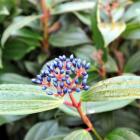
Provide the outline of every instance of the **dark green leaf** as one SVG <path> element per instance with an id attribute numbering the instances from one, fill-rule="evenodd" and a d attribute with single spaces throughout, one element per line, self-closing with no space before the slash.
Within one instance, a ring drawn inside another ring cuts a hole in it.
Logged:
<path id="1" fill-rule="evenodd" d="M 18 60 L 22 59 L 25 55 L 35 49 L 36 49 L 36 46 L 29 46 L 25 43 L 19 40 L 12 40 L 8 41 L 8 42 L 3 50 L 3 57 L 7 59 L 8 59 L 12 60 L 10 59 Z"/>
<path id="2" fill-rule="evenodd" d="M 136 72 L 140 70 L 140 62 L 139 64 L 140 60 L 140 51 L 137 52 L 131 56 L 128 60 L 128 61 L 125 66 L 124 71 L 129 73 L 134 72 Z"/>
<path id="3" fill-rule="evenodd" d="M 114 130 L 110 133 L 109 133 L 105 139 L 106 140 L 140 140 L 140 137 L 136 134 L 130 129 L 126 128 L 119 128 Z"/>
<path id="4" fill-rule="evenodd" d="M 1 42 L 1 43 L 3 47 L 5 43 L 11 34 L 17 30 L 18 30 L 24 27 L 25 26 L 26 26 L 31 22 L 39 18 L 41 16 L 36 15 L 32 15 L 32 16 L 23 17 L 19 20 L 14 22 L 10 25 L 9 26 L 4 32 L 2 37 Z"/>
<path id="5" fill-rule="evenodd" d="M 61 31 L 60 31 L 57 33 L 51 35 L 49 41 L 54 47 L 68 47 L 72 46 L 79 45 L 87 43 L 91 43 L 90 39 L 88 37 L 82 29 L 78 27 L 76 27 L 70 26 L 72 27 L 68 27 L 68 29 Z"/>

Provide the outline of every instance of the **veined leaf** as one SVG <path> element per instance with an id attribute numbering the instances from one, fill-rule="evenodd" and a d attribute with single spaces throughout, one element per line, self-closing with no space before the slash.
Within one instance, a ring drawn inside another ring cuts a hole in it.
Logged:
<path id="1" fill-rule="evenodd" d="M 136 134 L 130 129 L 126 128 L 118 128 L 114 130 L 109 134 L 107 136 L 105 139 L 106 140 L 140 140 L 140 137 Z"/>
<path id="2" fill-rule="evenodd" d="M 63 140 L 93 140 L 90 134 L 86 131 L 81 129 L 82 130 L 77 130 L 73 132 L 66 136 Z"/>
<path id="3" fill-rule="evenodd" d="M 116 77 L 101 81 L 91 87 L 88 91 L 83 93 L 81 98 L 83 102 L 84 101 L 91 101 L 110 100 L 131 99 L 135 99 L 140 98 L 140 77 L 138 76 L 126 75 L 124 76 L 120 76 Z"/>
<path id="4" fill-rule="evenodd" d="M 62 98 L 56 98 L 51 96 L 47 96 L 46 93 L 42 91 L 40 87 L 32 85 L 18 84 L 1 84 L 0 87 L 0 114 L 18 115 L 24 114 L 28 114 L 40 112 L 56 108 L 61 104 L 62 104 L 63 100 Z M 48 91 L 45 92 L 50 92 L 48 88 Z M 52 91 L 53 91 L 53 89 L 49 89 Z"/>
<path id="5" fill-rule="evenodd" d="M 2 36 L 1 43 L 3 47 L 5 43 L 11 34 L 17 30 L 18 30 L 24 27 L 25 26 L 26 26 L 31 22 L 39 18 L 41 16 L 37 15 L 33 15 L 31 16 L 23 17 L 19 20 L 14 22 L 10 25 L 9 26 L 4 32 Z"/>
<path id="6" fill-rule="evenodd" d="M 108 101 L 102 101 L 86 102 L 82 102 L 82 107 L 83 111 L 87 114 L 91 114 L 105 112 L 110 111 L 121 108 L 131 103 L 134 99 L 129 99 L 127 100 L 120 100 L 118 103 L 118 100 Z M 66 113 L 73 116 L 79 116 L 79 114 L 76 109 L 68 106 L 64 104 L 62 104 L 59 108 Z M 74 94 L 75 99 L 78 101 L 79 101 L 82 93 L 80 94 L 76 93 L 78 94 Z M 71 102 L 71 101 L 68 95 L 66 95 L 64 99 L 65 100 Z"/>
<path id="7" fill-rule="evenodd" d="M 55 14 L 59 14 L 71 12 L 84 10 L 88 9 L 92 9 L 94 7 L 95 3 L 96 2 L 89 1 L 85 2 L 87 1 L 83 2 L 69 2 L 62 4 L 61 4 L 57 6 L 53 9 L 52 9 L 51 13 L 54 15 Z"/>

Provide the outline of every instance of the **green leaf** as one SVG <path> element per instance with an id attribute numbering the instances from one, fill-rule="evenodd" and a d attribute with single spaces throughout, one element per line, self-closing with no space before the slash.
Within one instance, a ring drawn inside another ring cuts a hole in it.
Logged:
<path id="1" fill-rule="evenodd" d="M 2 49 L 0 47 L 0 69 L 3 68 L 2 61 Z"/>
<path id="2" fill-rule="evenodd" d="M 33 16 L 28 16 L 20 18 L 20 20 L 14 22 L 10 25 L 8 27 L 4 32 L 2 36 L 1 43 L 3 47 L 5 43 L 11 34 L 17 30 L 18 30 L 24 27 L 25 26 L 27 26 L 30 22 L 34 21 L 39 18 L 41 17 L 38 15 L 31 15 Z"/>
<path id="3" fill-rule="evenodd" d="M 105 64 L 106 71 L 111 73 L 112 72 L 117 72 L 118 70 L 117 64 L 113 58 L 109 55 L 108 56 L 108 60 Z"/>
<path id="4" fill-rule="evenodd" d="M 75 12 L 74 13 L 79 19 L 79 20 L 88 26 L 91 27 L 90 17 L 89 13 L 85 13 Z"/>
<path id="5" fill-rule="evenodd" d="M 123 37 L 127 39 L 140 39 L 140 22 L 139 21 L 137 22 L 132 22 L 128 23 L 125 31 L 123 34 Z"/>
<path id="6" fill-rule="evenodd" d="M 25 140 L 49 140 L 55 135 L 57 136 L 58 135 L 62 137 L 62 135 L 63 135 L 67 134 L 69 130 L 67 128 L 61 127 L 59 126 L 57 121 L 47 121 L 45 122 L 41 122 L 36 124 L 29 130 L 24 139 Z"/>
<path id="7" fill-rule="evenodd" d="M 80 129 L 82 130 L 77 130 L 73 132 L 66 136 L 63 140 L 93 140 L 90 134 L 85 130 Z"/>
<path id="8" fill-rule="evenodd" d="M 11 116 L 13 115 L 0 115 L 0 125 L 2 125 L 6 123 L 10 123 L 21 119 L 25 117 L 25 114 L 24 116 L 18 115 L 20 116 L 15 115 Z"/>
<path id="9" fill-rule="evenodd" d="M 12 31 L 14 32 L 10 35 L 15 36 L 23 37 L 35 40 L 42 40 L 42 38 L 40 34 L 32 30 L 30 30 L 26 28 L 21 28 L 23 29 Z"/>
<path id="10" fill-rule="evenodd" d="M 101 49 L 104 53 L 104 59 L 106 62 L 107 58 L 107 46 L 113 41 L 120 36 L 123 31 L 125 30 L 126 26 L 124 22 L 119 22 L 111 23 L 101 22 L 100 15 L 99 6 L 99 2 L 101 1 L 98 1 L 92 12 L 91 21 L 93 37 L 93 40 L 95 40 L 96 46 L 97 49 Z"/>
<path id="11" fill-rule="evenodd" d="M 9 11 L 8 11 L 7 7 L 3 6 L 2 8 L 0 7 L 1 8 L 0 11 L 0 15 L 9 15 Z"/>
<path id="12" fill-rule="evenodd" d="M 4 49 L 3 50 L 3 57 L 6 59 L 20 60 L 21 59 L 28 53 L 37 48 L 35 47 L 37 46 L 32 46 L 32 45 L 30 46 L 26 44 L 26 43 L 19 40 L 9 40 Z"/>
<path id="13" fill-rule="evenodd" d="M 128 8 L 123 17 L 124 17 L 125 21 L 128 21 L 133 19 L 139 17 L 140 13 L 139 6 L 140 8 L 140 2 L 136 2 L 134 3 Z"/>
<path id="14" fill-rule="evenodd" d="M 95 8 L 94 6 L 91 17 L 91 25 L 93 37 L 94 42 L 95 40 L 96 46 L 94 46 L 98 49 L 102 49 L 105 54 L 106 49 L 105 48 L 105 44 L 104 39 L 101 32 L 99 27 L 100 21 L 100 20 L 99 5 L 97 1 Z M 106 58 L 106 53 L 105 56 Z"/>
<path id="15" fill-rule="evenodd" d="M 79 1 L 75 2 L 69 2 L 61 4 L 53 8 L 51 12 L 53 15 L 65 13 L 77 11 L 87 10 L 88 9 L 92 9 L 94 7 L 95 3 L 96 2 L 89 1 L 85 2 L 87 1 L 83 2 L 77 2 Z"/>
<path id="16" fill-rule="evenodd" d="M 112 101 L 99 101 L 95 102 L 97 101 L 91 102 L 82 102 L 82 107 L 83 111 L 87 114 L 91 114 L 105 112 L 110 111 L 121 108 L 131 103 L 134 99 L 130 99 L 128 100 L 120 100 L 118 103 L 118 100 L 114 101 L 116 100 Z M 62 104 L 59 108 L 66 113 L 71 115 L 74 116 L 79 116 L 79 115 L 76 109 L 68 106 L 64 104 Z M 75 93 L 77 94 L 74 94 L 75 99 L 78 101 L 79 101 L 82 93 L 81 94 Z M 71 102 L 71 101 L 68 95 L 66 95 L 64 99 L 64 101 L 68 101 Z"/>
<path id="17" fill-rule="evenodd" d="M 0 74 L 0 84 L 31 84 L 31 80 L 18 74 L 10 73 L 3 73 L 5 74 Z"/>
<path id="18" fill-rule="evenodd" d="M 84 101 L 90 101 L 113 100 L 131 99 L 139 99 L 140 97 L 140 78 L 139 76 L 127 75 L 123 75 L 125 76 L 120 76 L 116 77 L 101 81 L 91 87 L 88 91 L 83 93 L 81 98 L 83 102 Z"/>
<path id="19" fill-rule="evenodd" d="M 140 62 L 139 64 L 140 60 L 140 51 L 137 52 L 131 56 L 128 60 L 128 61 L 125 66 L 124 71 L 129 73 L 136 72 L 140 70 Z"/>
<path id="20" fill-rule="evenodd" d="M 50 44 L 54 46 L 55 47 L 68 47 L 72 46 L 79 45 L 87 43 L 91 43 L 90 39 L 88 37 L 82 29 L 78 27 L 74 27 L 72 26 L 70 27 L 69 27 L 65 30 L 59 32 L 51 35 L 49 40 Z"/>
<path id="21" fill-rule="evenodd" d="M 56 108 L 62 104 L 63 100 L 62 98 L 56 98 L 52 96 L 47 96 L 46 93 L 41 90 L 41 87 L 36 86 L 32 85 L 20 84 L 1 84 L 0 87 L 0 114 L 18 115 L 25 114 L 30 114 L 44 111 Z M 56 92 L 52 89 L 48 89 L 47 92 L 51 91 Z"/>
<path id="22" fill-rule="evenodd" d="M 105 140 L 140 140 L 140 137 L 136 134 L 130 129 L 126 128 L 118 128 L 114 130 L 106 136 Z"/>
<path id="23" fill-rule="evenodd" d="M 58 136 L 53 136 L 46 139 L 42 139 L 45 140 L 63 140 L 66 135 L 56 135 Z"/>

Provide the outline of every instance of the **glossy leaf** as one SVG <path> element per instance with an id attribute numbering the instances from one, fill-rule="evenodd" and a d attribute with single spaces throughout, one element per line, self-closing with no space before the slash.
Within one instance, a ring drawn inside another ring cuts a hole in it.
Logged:
<path id="1" fill-rule="evenodd" d="M 31 45 L 29 45 L 25 44 L 29 42 L 26 42 L 26 43 L 20 40 L 15 40 L 17 39 L 13 40 L 8 41 L 8 42 L 3 50 L 3 57 L 6 59 L 12 60 L 11 59 L 15 60 L 19 60 L 21 59 L 27 54 L 33 50 L 36 49 L 37 46 Z"/>
<path id="2" fill-rule="evenodd" d="M 140 51 L 137 52 L 131 56 L 128 60 L 128 61 L 125 66 L 124 71 L 129 73 L 134 72 L 136 72 L 140 70 L 140 62 L 139 64 L 140 60 Z"/>
<path id="3" fill-rule="evenodd" d="M 130 129 L 126 128 L 118 128 L 114 130 L 106 136 L 105 140 L 140 140 L 140 136 L 139 136 Z"/>
<path id="4" fill-rule="evenodd" d="M 41 122 L 36 124 L 29 130 L 24 139 L 25 140 L 47 140 L 51 139 L 54 135 L 58 136 L 56 135 L 62 135 L 60 136 L 67 134 L 68 130 L 67 128 L 64 129 L 63 127 L 59 127 L 58 122 L 56 121 L 47 121 L 45 122 Z"/>
<path id="5" fill-rule="evenodd" d="M 93 140 L 90 134 L 88 134 L 90 133 L 85 130 L 77 130 L 73 132 L 66 136 L 63 140 Z"/>
<path id="6" fill-rule="evenodd" d="M 15 32 L 15 31 L 20 29 L 24 27 L 25 26 L 27 26 L 30 22 L 34 21 L 40 17 L 41 16 L 35 15 L 37 16 L 34 15 L 32 16 L 23 17 L 19 20 L 14 22 L 10 25 L 9 26 L 4 32 L 2 36 L 1 43 L 3 47 L 5 43 L 12 33 Z"/>
<path id="7" fill-rule="evenodd" d="M 136 2 L 132 4 L 127 10 L 124 15 L 124 19 L 127 21 L 134 19 L 134 18 L 139 17 L 140 13 L 139 6 L 140 8 L 140 2 Z"/>
<path id="8" fill-rule="evenodd" d="M 69 2 L 62 4 L 59 5 L 52 9 L 51 13 L 54 14 L 59 14 L 71 12 L 84 10 L 91 9 L 94 7 L 95 3 L 96 2 L 88 1 L 87 2 L 85 1 L 83 2 Z"/>
<path id="9" fill-rule="evenodd" d="M 83 93 L 81 98 L 83 102 L 84 101 L 99 101 L 104 100 L 102 101 L 109 100 L 114 100 L 131 99 L 139 99 L 140 97 L 140 78 L 139 76 L 127 75 L 123 75 L 125 76 L 120 76 L 116 77 L 101 81 L 91 87 L 88 91 Z"/>
<path id="10" fill-rule="evenodd" d="M 44 111 L 56 108 L 62 104 L 63 100 L 62 98 L 56 98 L 51 96 L 47 96 L 45 92 L 42 91 L 40 87 L 32 85 L 20 84 L 1 84 L 0 87 L 0 114 L 18 115 L 25 114 L 30 114 Z M 50 89 L 51 91 L 53 90 L 51 89 Z M 50 90 L 46 91 L 49 92 L 49 91 Z"/>
<path id="11" fill-rule="evenodd" d="M 100 14 L 99 7 L 99 3 L 97 2 L 95 7 L 93 9 L 91 17 L 91 24 L 92 34 L 93 36 L 92 37 L 96 44 L 95 46 L 98 50 L 99 49 L 103 50 L 105 59 L 107 59 L 106 49 L 105 46 L 105 42 L 99 27 L 100 21 Z"/>
<path id="12" fill-rule="evenodd" d="M 88 37 L 82 29 L 78 27 L 75 27 L 71 26 L 73 27 L 68 27 L 66 30 L 60 31 L 57 33 L 51 35 L 49 41 L 54 47 L 68 47 L 76 45 L 79 45 L 87 43 L 91 43 L 90 39 Z"/>

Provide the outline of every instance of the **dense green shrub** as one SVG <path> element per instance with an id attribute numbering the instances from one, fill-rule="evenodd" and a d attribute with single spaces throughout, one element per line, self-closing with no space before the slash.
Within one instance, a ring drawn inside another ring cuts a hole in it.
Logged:
<path id="1" fill-rule="evenodd" d="M 140 40 L 140 2 L 136 0 L 61 0 L 0 0 L 0 37 L 1 39 L 0 50 L 0 121 L 1 127 L 6 133 L 10 140 L 73 140 L 89 140 L 96 139 L 95 134 L 84 130 L 86 127 L 81 120 L 77 111 L 72 107 L 65 105 L 64 102 L 69 100 L 69 96 L 61 97 L 48 96 L 40 87 L 33 85 L 30 79 L 34 77 L 39 73 L 43 66 L 59 56 L 65 54 L 68 58 L 72 53 L 76 57 L 91 63 L 91 66 L 88 72 L 89 77 L 87 82 L 90 87 L 89 91 L 84 91 L 80 93 L 76 93 L 74 97 L 78 100 L 82 101 L 82 108 L 84 113 L 88 115 L 91 121 L 98 132 L 106 140 L 140 140 L 140 114 L 139 110 L 140 106 L 139 102 L 140 94 Z M 48 89 L 55 92 L 53 88 Z"/>

